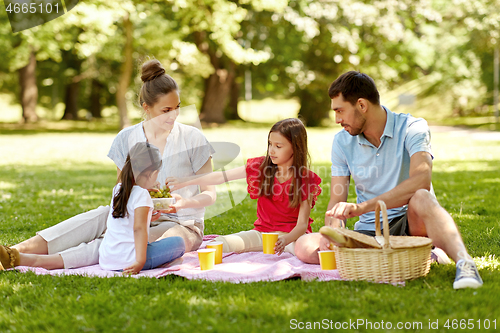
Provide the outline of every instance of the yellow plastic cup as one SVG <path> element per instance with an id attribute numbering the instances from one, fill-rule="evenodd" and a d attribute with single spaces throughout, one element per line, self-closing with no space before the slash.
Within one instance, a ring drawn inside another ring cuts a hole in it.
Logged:
<path id="1" fill-rule="evenodd" d="M 207 249 L 214 249 L 216 250 L 215 255 L 215 264 L 222 264 L 223 243 L 219 241 L 213 241 L 215 242 L 211 242 L 207 243 Z"/>
<path id="2" fill-rule="evenodd" d="M 201 270 L 209 270 L 213 269 L 215 261 L 215 254 L 216 250 L 214 249 L 201 249 L 197 251 L 199 259 L 200 267 Z"/>
<path id="3" fill-rule="evenodd" d="M 327 250 L 325 251 L 318 251 L 320 261 L 321 269 L 324 270 L 332 270 L 336 269 L 335 251 L 331 250 Z"/>
<path id="4" fill-rule="evenodd" d="M 275 254 L 275 245 L 278 239 L 279 235 L 278 233 L 262 233 L 263 247 L 263 253 L 266 254 Z"/>

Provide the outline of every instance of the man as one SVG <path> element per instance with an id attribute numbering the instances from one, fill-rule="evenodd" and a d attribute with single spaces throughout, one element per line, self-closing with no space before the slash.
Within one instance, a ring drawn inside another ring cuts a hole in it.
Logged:
<path id="1" fill-rule="evenodd" d="M 330 198 L 324 224 L 334 227 L 345 225 L 345 219 L 359 216 L 359 220 L 355 225 L 355 230 L 368 235 L 375 235 L 375 205 L 378 200 L 383 200 L 387 205 L 390 230 L 390 235 L 399 235 L 425 236 L 432 239 L 433 245 L 444 250 L 456 263 L 457 270 L 454 285 L 455 289 L 480 287 L 483 283 L 474 262 L 467 252 L 457 227 L 451 216 L 439 204 L 431 191 L 432 158 L 430 146 L 430 132 L 425 120 L 414 118 L 406 114 L 397 114 L 380 105 L 378 91 L 373 80 L 365 74 L 353 71 L 342 75 L 330 85 L 329 92 L 331 106 L 335 113 L 336 121 L 345 129 L 335 136 L 332 148 L 332 166 Z M 327 249 L 330 243 L 326 237 L 316 233 L 303 236 L 296 242 L 296 256 L 303 261 L 310 263 L 319 263 L 317 251 Z M 358 203 L 347 203 L 349 184 L 351 175 L 355 184 Z"/>

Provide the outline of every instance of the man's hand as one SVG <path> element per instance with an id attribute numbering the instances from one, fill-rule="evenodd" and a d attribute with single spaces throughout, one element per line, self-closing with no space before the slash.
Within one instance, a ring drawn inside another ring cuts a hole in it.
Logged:
<path id="1" fill-rule="evenodd" d="M 343 202 L 339 202 L 330 210 L 326 212 L 325 216 L 330 216 L 337 219 L 344 220 L 361 215 L 363 213 L 360 208 L 358 204 Z"/>
<path id="2" fill-rule="evenodd" d="M 325 212 L 325 226 L 328 226 L 332 228 L 341 228 L 345 227 L 345 220 L 342 220 L 334 218 L 333 217 L 328 215 Z"/>

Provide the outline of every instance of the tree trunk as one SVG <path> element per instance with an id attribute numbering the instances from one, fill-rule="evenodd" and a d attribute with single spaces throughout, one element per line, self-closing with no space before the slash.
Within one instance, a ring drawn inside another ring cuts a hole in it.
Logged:
<path id="1" fill-rule="evenodd" d="M 232 120 L 241 120 L 241 118 L 238 113 L 238 105 L 240 94 L 240 83 L 237 82 L 236 78 L 234 78 L 232 84 L 230 91 L 229 102 L 229 104 L 226 112 L 227 118 L 227 119 Z"/>
<path id="2" fill-rule="evenodd" d="M 121 68 L 121 73 L 117 89 L 116 96 L 118 109 L 119 113 L 120 123 L 120 129 L 130 126 L 130 121 L 128 117 L 127 108 L 126 93 L 130 84 L 133 68 L 133 44 L 132 46 L 133 38 L 132 34 L 133 30 L 132 22 L 130 21 L 128 12 L 124 18 L 123 17 L 123 22 L 126 40 L 124 52 L 124 61 Z"/>
<path id="3" fill-rule="evenodd" d="M 299 97 L 301 106 L 299 112 L 299 116 L 301 116 L 304 120 L 307 126 L 313 127 L 321 125 L 322 120 L 328 117 L 329 108 L 330 102 L 329 104 L 328 94 L 323 94 L 327 97 L 320 96 L 317 93 L 316 95 L 312 93 L 307 89 L 303 90 L 300 90 L 297 95 Z"/>
<path id="4" fill-rule="evenodd" d="M 68 69 L 73 69 L 76 75 L 67 78 L 66 84 L 65 99 L 64 101 L 65 105 L 65 110 L 62 119 L 67 120 L 78 120 L 78 112 L 79 108 L 78 101 L 81 77 L 81 70 L 82 60 L 77 57 L 78 56 L 71 51 L 69 51 L 63 54 L 63 60 L 65 60 Z"/>
<path id="5" fill-rule="evenodd" d="M 235 70 L 236 66 L 234 62 L 224 55 L 220 56 L 217 55 L 216 48 L 208 39 L 206 31 L 199 31 L 194 33 L 195 42 L 199 50 L 209 56 L 212 65 L 214 69 L 214 73 L 209 76 L 205 81 L 205 91 L 200 112 L 200 120 L 209 123 L 223 123 L 226 121 L 224 113 L 228 102 L 232 85 L 235 78 Z"/>
<path id="6" fill-rule="evenodd" d="M 205 80 L 205 91 L 200 114 L 200 120 L 209 123 L 223 123 L 226 121 L 224 111 L 228 101 L 234 76 L 234 72 L 232 73 L 226 69 L 218 68 L 214 74 L 210 75 L 208 79 Z"/>
<path id="7" fill-rule="evenodd" d="M 65 110 L 62 119 L 67 120 L 78 120 L 78 102 L 79 86 L 79 82 L 73 82 L 73 81 L 66 85 L 65 100 Z"/>
<path id="8" fill-rule="evenodd" d="M 36 113 L 36 109 L 38 96 L 38 89 L 36 83 L 36 57 L 34 51 L 32 51 L 29 58 L 29 63 L 24 67 L 19 70 L 19 80 L 21 89 L 20 96 L 21 103 L 22 107 L 22 121 L 27 122 L 34 122 L 38 121 L 38 117 Z"/>
<path id="9" fill-rule="evenodd" d="M 102 118 L 101 112 L 102 108 L 101 101 L 100 102 L 101 94 L 102 84 L 94 78 L 91 83 L 90 107 L 90 111 L 93 118 Z"/>

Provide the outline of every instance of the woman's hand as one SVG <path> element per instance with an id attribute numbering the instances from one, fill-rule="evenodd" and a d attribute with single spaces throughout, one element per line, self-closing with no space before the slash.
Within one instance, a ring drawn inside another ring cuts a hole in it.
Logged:
<path id="1" fill-rule="evenodd" d="M 165 182 L 167 187 L 168 187 L 172 190 L 177 190 L 189 185 L 187 182 L 187 178 L 181 178 L 171 177 L 167 177 Z"/>
<path id="2" fill-rule="evenodd" d="M 154 222 L 158 220 L 161 216 L 160 211 L 156 210 L 153 210 L 151 220 L 151 222 Z"/>
<path id="3" fill-rule="evenodd" d="M 144 263 L 140 263 L 136 261 L 135 263 L 130 266 L 124 269 L 123 268 L 123 273 L 129 274 L 133 274 L 134 275 L 139 273 L 142 269 L 144 265 Z"/>
<path id="4" fill-rule="evenodd" d="M 179 210 L 185 208 L 185 204 L 186 204 L 188 200 L 183 198 L 181 195 L 174 193 L 172 193 L 172 197 L 176 199 L 176 202 L 173 204 L 168 207 L 170 207 L 169 209 L 165 209 L 159 210 L 159 212 L 167 214 L 171 214 L 175 213 Z"/>
<path id="5" fill-rule="evenodd" d="M 274 249 L 276 254 L 279 255 L 281 255 L 284 251 L 287 244 L 286 237 L 284 236 L 280 236 L 276 242 L 275 245 Z"/>

